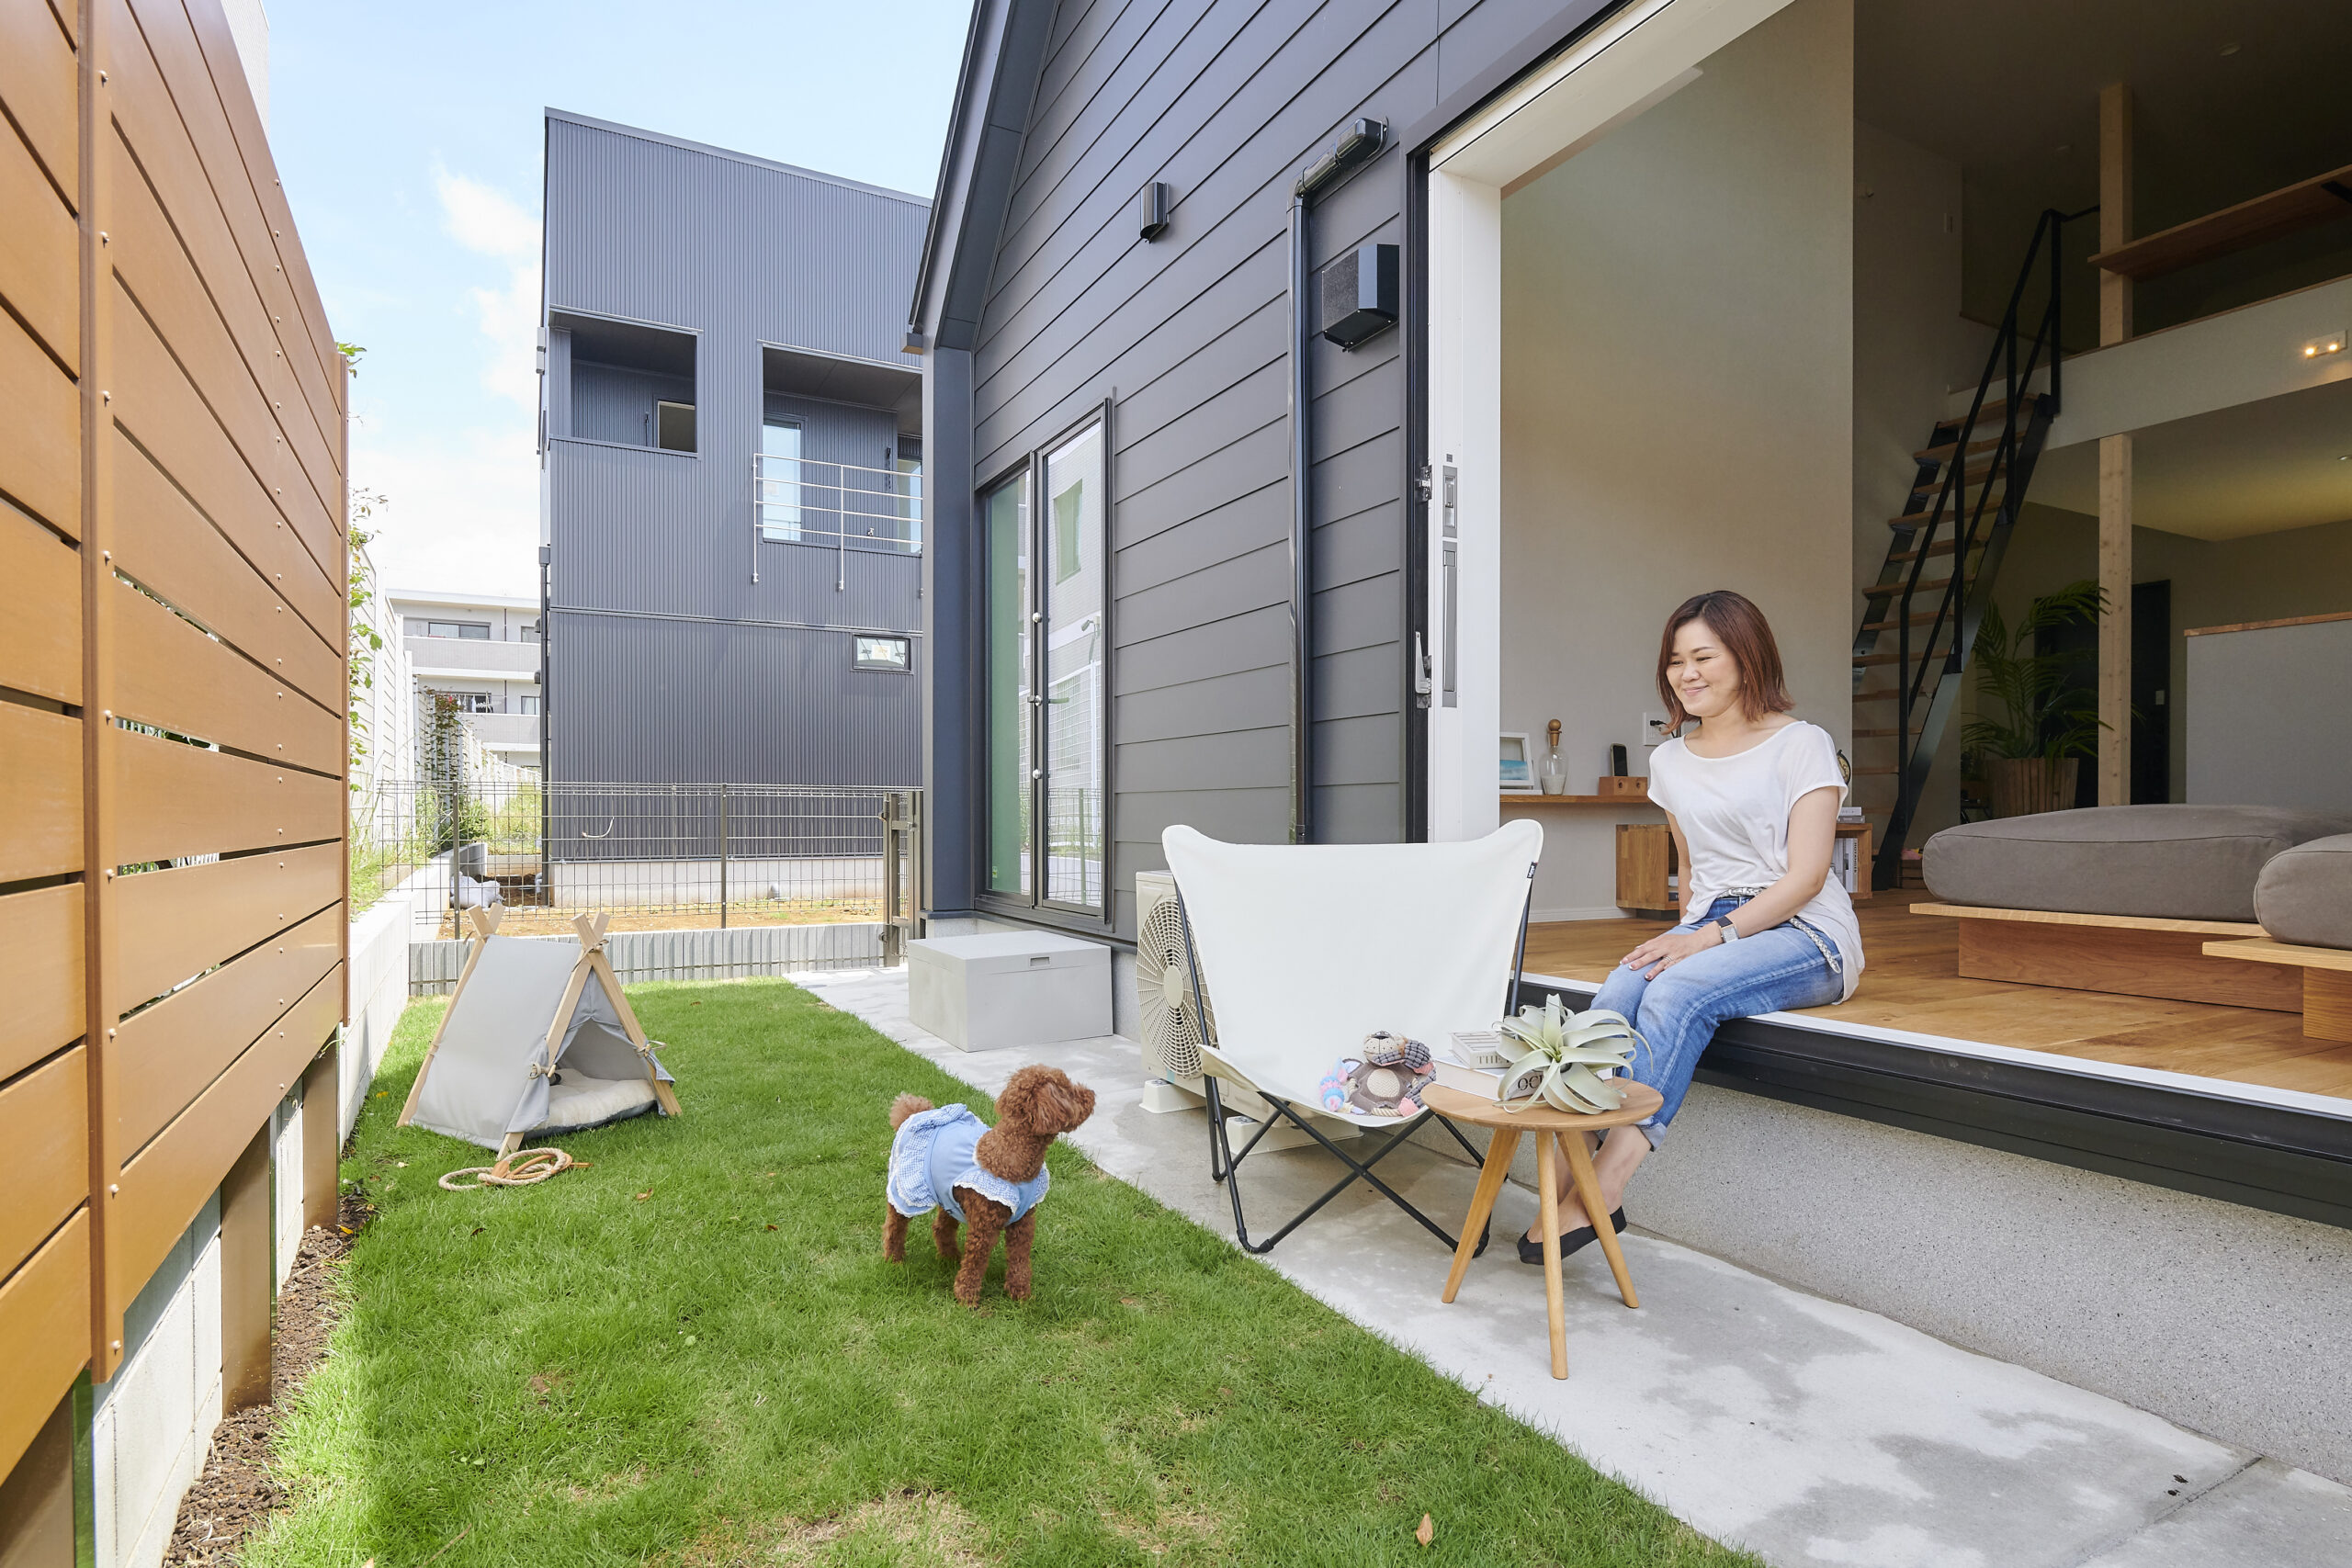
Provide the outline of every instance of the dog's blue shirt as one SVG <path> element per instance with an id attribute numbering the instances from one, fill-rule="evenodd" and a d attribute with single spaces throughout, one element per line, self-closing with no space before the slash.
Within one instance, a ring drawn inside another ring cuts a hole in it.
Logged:
<path id="1" fill-rule="evenodd" d="M 1035 1179 L 1015 1184 L 984 1169 L 976 1159 L 976 1146 L 988 1126 L 963 1104 L 950 1104 L 912 1115 L 896 1131 L 885 1193 L 891 1209 L 909 1219 L 942 1207 L 960 1223 L 966 1218 L 953 1192 L 956 1186 L 966 1187 L 1012 1210 L 1008 1225 L 1023 1218 L 1046 1194 L 1051 1179 L 1042 1163 Z"/>

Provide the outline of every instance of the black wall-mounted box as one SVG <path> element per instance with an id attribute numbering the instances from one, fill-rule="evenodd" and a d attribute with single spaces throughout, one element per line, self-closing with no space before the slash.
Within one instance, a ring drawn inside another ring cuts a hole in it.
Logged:
<path id="1" fill-rule="evenodd" d="M 1399 312 L 1399 247 L 1395 244 L 1374 243 L 1363 244 L 1328 265 L 1320 274 L 1320 333 L 1343 349 L 1352 349 L 1396 322 Z"/>

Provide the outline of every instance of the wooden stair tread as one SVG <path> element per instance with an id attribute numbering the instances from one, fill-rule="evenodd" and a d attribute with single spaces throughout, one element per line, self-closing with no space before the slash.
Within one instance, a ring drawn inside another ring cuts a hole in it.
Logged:
<path id="1" fill-rule="evenodd" d="M 2132 278 L 2154 277 L 2315 226 L 2352 217 L 2352 165 L 2346 165 L 2093 255 L 2089 264 L 2111 274 Z"/>
<path id="2" fill-rule="evenodd" d="M 1880 621 L 1863 623 L 1860 630 L 1864 632 L 1887 631 L 1896 629 L 1900 622 L 1894 618 Z M 1942 618 L 1936 612 L 1916 614 L 1909 617 L 1909 623 L 1914 626 L 1931 624 Z"/>
<path id="3" fill-rule="evenodd" d="M 1977 412 L 1977 423 L 1982 424 L 1989 421 L 2000 421 L 2005 419 L 2008 405 L 2006 398 L 1994 398 L 1983 404 Z M 1964 413 L 1946 416 L 1937 421 L 1937 428 L 1958 426 L 1965 417 Z M 2018 399 L 2021 407 L 2028 407 L 2041 399 L 2044 394 L 2028 390 Z"/>
<path id="4" fill-rule="evenodd" d="M 1866 597 L 1872 599 L 1885 598 L 1902 592 L 1904 585 L 1901 581 L 1873 584 L 1863 591 Z M 1915 592 L 1922 593 L 1944 589 L 1950 585 L 1951 579 L 1948 577 L 1942 579 L 1924 580 L 1917 585 Z"/>

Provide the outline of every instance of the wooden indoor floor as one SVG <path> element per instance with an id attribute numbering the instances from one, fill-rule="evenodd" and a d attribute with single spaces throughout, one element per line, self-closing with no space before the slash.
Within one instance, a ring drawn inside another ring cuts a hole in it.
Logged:
<path id="1" fill-rule="evenodd" d="M 1839 1007 L 1807 1010 L 1811 1016 L 2318 1094 L 2352 1098 L 2352 1045 L 2305 1037 L 2296 1014 L 1962 978 L 1957 975 L 1957 919 L 1912 915 L 1906 906 L 1928 895 L 1910 891 L 1879 894 L 1858 906 L 1867 963 L 1855 998 Z M 1535 924 L 1529 929 L 1526 969 L 1596 983 L 1641 939 L 1667 928 L 1662 920 L 1627 919 Z"/>

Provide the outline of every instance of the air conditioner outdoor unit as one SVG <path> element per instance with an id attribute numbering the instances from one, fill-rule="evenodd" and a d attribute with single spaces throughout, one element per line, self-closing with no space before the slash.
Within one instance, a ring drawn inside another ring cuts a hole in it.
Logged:
<path id="1" fill-rule="evenodd" d="M 1142 1055 L 1146 1077 L 1144 1108 L 1156 1111 L 1180 1111 L 1204 1103 L 1201 1050 L 1205 1035 L 1196 1012 L 1173 876 L 1168 872 L 1136 873 L 1137 955 L 1136 971 Z M 1213 1027 L 1214 1007 L 1207 1011 Z"/>

